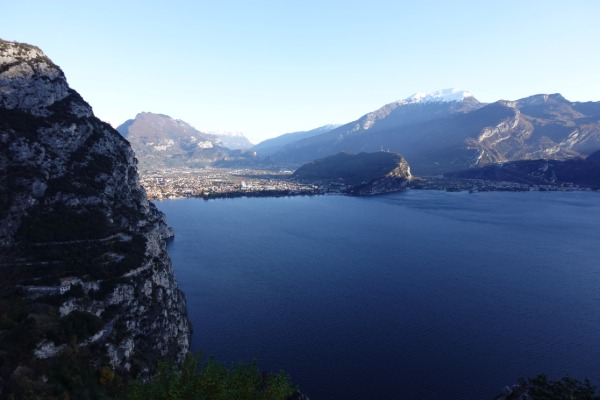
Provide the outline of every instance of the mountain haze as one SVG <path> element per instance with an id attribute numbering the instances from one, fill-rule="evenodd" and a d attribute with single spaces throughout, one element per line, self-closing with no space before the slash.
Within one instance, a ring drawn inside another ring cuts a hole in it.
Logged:
<path id="1" fill-rule="evenodd" d="M 270 156 L 277 152 L 285 146 L 296 141 L 319 135 L 337 128 L 340 125 L 326 125 L 307 131 L 301 131 L 288 133 L 269 139 L 263 141 L 258 144 L 253 146 L 250 150 L 257 152 L 257 155 L 261 157 Z"/>
<path id="2" fill-rule="evenodd" d="M 217 136 L 220 140 L 223 146 L 233 150 L 244 150 L 248 149 L 254 145 L 247 139 L 243 133 L 239 132 L 210 132 L 208 133 Z"/>

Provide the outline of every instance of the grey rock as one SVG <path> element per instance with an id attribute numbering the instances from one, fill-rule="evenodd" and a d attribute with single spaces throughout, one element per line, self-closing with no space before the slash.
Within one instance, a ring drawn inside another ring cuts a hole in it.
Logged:
<path id="1" fill-rule="evenodd" d="M 62 71 L 35 46 L 0 40 L 0 257 L 1 271 L 21 271 L 20 278 L 9 277 L 19 284 L 18 279 L 50 279 L 46 277 L 28 276 L 24 266 L 46 266 L 47 274 L 61 274 L 61 259 L 47 261 L 45 253 L 30 250 L 56 247 L 62 252 L 64 246 L 105 249 L 98 255 L 81 255 L 80 270 L 70 270 L 69 274 L 85 281 L 85 297 L 67 297 L 55 312 L 59 317 L 78 311 L 101 316 L 109 306 L 116 311 L 115 319 L 107 322 L 109 329 L 78 345 L 82 346 L 95 341 L 103 342 L 106 357 L 114 369 L 128 370 L 136 364 L 141 372 L 149 372 L 160 357 L 168 356 L 181 361 L 189 349 L 191 326 L 187 316 L 185 297 L 177 287 L 171 262 L 166 251 L 166 239 L 173 235 L 162 214 L 148 201 L 139 181 L 135 156 L 128 142 L 114 129 L 94 116 L 91 108 L 68 84 Z M 41 341 L 36 350 L 40 357 L 53 357 L 72 344 Z M 69 217 L 83 225 L 80 238 L 75 232 L 69 232 Z M 99 293 L 101 288 L 109 288 L 103 296 L 90 299 L 89 293 Z M 140 247 L 134 259 L 128 256 L 136 244 Z M 85 222 L 88 217 L 98 219 L 99 224 Z M 48 232 L 52 232 L 62 239 L 53 239 Z"/>

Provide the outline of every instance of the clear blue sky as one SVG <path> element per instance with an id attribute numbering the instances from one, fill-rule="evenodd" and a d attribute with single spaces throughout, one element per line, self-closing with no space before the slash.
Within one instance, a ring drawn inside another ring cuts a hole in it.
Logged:
<path id="1" fill-rule="evenodd" d="M 254 143 L 286 132 L 311 129 L 329 123 L 347 123 L 386 104 L 419 92 L 455 87 L 471 91 L 480 101 L 512 100 L 540 93 L 561 93 L 571 101 L 600 101 L 600 0 L 442 1 L 352 1 L 302 0 L 168 1 L 0 0 L 0 38 L 36 44 L 65 71 L 70 85 L 92 105 L 97 116 L 115 126 L 143 111 L 166 114 L 185 121 L 202 130 L 240 130 Z"/>

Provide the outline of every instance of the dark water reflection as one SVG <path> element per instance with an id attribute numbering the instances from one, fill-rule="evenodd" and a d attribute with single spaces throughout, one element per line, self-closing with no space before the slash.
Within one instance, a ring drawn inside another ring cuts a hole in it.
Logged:
<path id="1" fill-rule="evenodd" d="M 556 378 L 567 374 L 600 383 L 597 363 L 600 347 L 600 193 L 451 193 L 427 191 L 409 191 L 371 198 L 328 197 L 246 198 L 207 201 L 195 199 L 161 201 L 157 204 L 177 233 L 169 249 L 180 286 L 187 295 L 189 312 L 194 325 L 193 346 L 226 362 L 255 359 L 261 368 L 287 371 L 312 400 L 345 399 L 487 399 L 503 386 L 543 371 Z"/>

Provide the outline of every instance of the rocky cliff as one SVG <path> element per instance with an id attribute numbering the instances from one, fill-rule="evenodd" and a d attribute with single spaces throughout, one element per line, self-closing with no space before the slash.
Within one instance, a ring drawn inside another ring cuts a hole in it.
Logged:
<path id="1" fill-rule="evenodd" d="M 58 376 L 57 364 L 63 367 L 65 358 L 97 371 L 102 369 L 108 378 L 100 382 L 107 385 L 121 375 L 137 376 L 151 371 L 157 359 L 168 355 L 179 360 L 188 350 L 191 327 L 186 313 L 185 298 L 177 286 L 165 244 L 171 233 L 161 213 L 148 201 L 139 182 L 134 154 L 126 140 L 107 124 L 95 117 L 90 106 L 69 86 L 62 70 L 33 45 L 0 41 L 0 395 L 30 391 L 48 396 L 65 394 L 77 399 L 77 390 L 90 390 L 82 377 L 80 385 L 64 383 L 70 377 Z"/>

